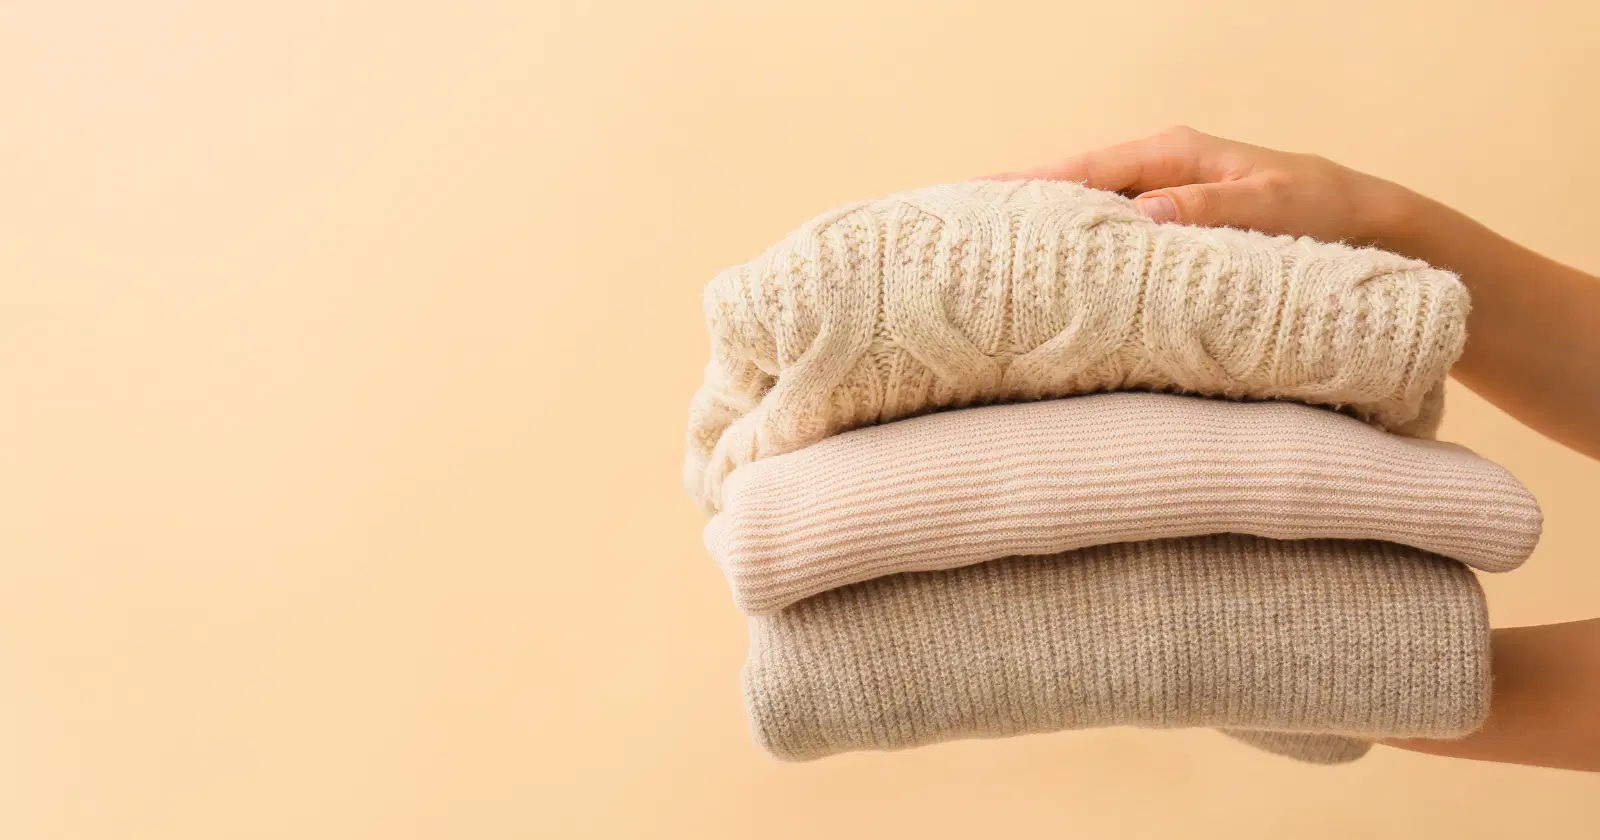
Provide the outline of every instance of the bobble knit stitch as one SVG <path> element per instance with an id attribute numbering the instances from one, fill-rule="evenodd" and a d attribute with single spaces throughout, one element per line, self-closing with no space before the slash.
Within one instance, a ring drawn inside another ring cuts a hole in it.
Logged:
<path id="1" fill-rule="evenodd" d="M 845 430 L 945 408 L 1119 390 L 1165 390 L 1228 398 L 1283 399 L 1337 406 L 1387 431 L 1429 438 L 1441 417 L 1443 378 L 1463 348 L 1469 297 L 1454 275 L 1390 253 L 1244 231 L 1155 224 L 1136 213 L 1127 199 L 1067 182 L 946 184 L 845 206 L 814 218 L 751 262 L 720 272 L 702 297 L 712 341 L 704 382 L 692 400 L 684 481 L 705 509 L 718 510 L 722 480 L 738 465 L 793 451 Z"/>

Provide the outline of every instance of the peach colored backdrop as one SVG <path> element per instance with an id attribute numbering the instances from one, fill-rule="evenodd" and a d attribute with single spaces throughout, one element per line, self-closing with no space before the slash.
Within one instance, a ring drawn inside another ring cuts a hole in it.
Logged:
<path id="1" fill-rule="evenodd" d="M 1212 734 L 1098 731 L 780 766 L 748 743 L 736 681 L 745 635 L 718 574 L 698 547 L 699 516 L 676 486 L 686 403 L 706 354 L 695 295 L 716 267 L 748 258 L 805 217 L 844 200 L 1005 168 L 1182 123 L 1264 144 L 1319 152 L 1429 191 L 1558 258 L 1600 270 L 1599 10 L 1584 2 L 1095 2 L 815 0 L 804 2 L 214 2 L 9 2 L 0 12 L 0 836 L 8 838 L 794 838 L 971 837 L 1267 838 L 1592 836 L 1600 816 L 1600 777 L 1448 761 L 1384 750 L 1345 770 L 1302 767 L 1242 749 Z M 1525 571 L 1487 582 L 1500 625 L 1600 616 L 1600 466 L 1545 442 L 1457 388 L 1445 434 L 1509 465 L 1545 503 L 1548 538 Z"/>

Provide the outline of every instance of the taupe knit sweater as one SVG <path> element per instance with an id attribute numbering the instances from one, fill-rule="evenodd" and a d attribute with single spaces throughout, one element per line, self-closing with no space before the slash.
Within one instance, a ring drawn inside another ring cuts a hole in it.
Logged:
<path id="1" fill-rule="evenodd" d="M 719 508 L 721 480 L 739 465 L 802 448 L 839 432 L 942 408 L 1116 390 L 1173 390 L 1212 396 L 1285 399 L 1340 406 L 1380 427 L 1408 435 L 1430 437 L 1439 420 L 1443 379 L 1462 348 L 1469 297 L 1453 275 L 1392 254 L 1234 230 L 1154 224 L 1132 210 L 1129 200 L 1066 182 L 969 182 L 927 188 L 842 207 L 814 218 L 752 261 L 720 273 L 705 290 L 704 305 L 712 340 L 705 381 L 692 400 L 685 479 L 692 495 L 709 510 Z"/>
<path id="2" fill-rule="evenodd" d="M 1102 726 L 1225 727 L 1247 743 L 1310 761 L 1349 761 L 1364 750 L 1345 737 L 1456 737 L 1477 729 L 1489 709 L 1489 630 L 1483 595 L 1471 572 L 1459 563 L 1388 543 L 1316 540 L 1283 542 L 1243 536 L 1216 536 L 1100 546 L 1058 556 L 1005 559 L 946 571 L 899 574 L 825 592 L 771 616 L 750 619 L 750 649 L 742 678 L 755 739 L 777 757 L 802 761 L 845 751 L 899 749 L 959 738 L 992 737 Z"/>
<path id="3" fill-rule="evenodd" d="M 1509 571 L 1528 559 L 1540 536 L 1541 514 L 1533 497 L 1507 470 L 1453 443 L 1398 437 L 1333 411 L 1284 402 L 1242 403 L 1161 394 L 1116 393 L 937 413 L 847 433 L 736 469 L 724 486 L 724 508 L 705 527 L 706 546 L 727 575 L 737 606 L 751 614 L 767 613 L 827 589 L 898 572 L 951 568 L 1008 556 L 1047 554 L 1106 543 L 1230 532 L 1284 539 L 1329 538 L 1384 540 L 1414 546 L 1493 572 Z"/>

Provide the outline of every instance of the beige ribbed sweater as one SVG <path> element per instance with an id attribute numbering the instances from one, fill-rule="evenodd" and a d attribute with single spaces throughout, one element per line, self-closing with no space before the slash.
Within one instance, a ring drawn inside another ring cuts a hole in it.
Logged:
<path id="1" fill-rule="evenodd" d="M 1443 379 L 1462 348 L 1469 297 L 1453 275 L 1392 254 L 1241 231 L 1154 224 L 1132 210 L 1129 200 L 1066 182 L 963 182 L 840 207 L 808 222 L 755 259 L 718 274 L 702 298 L 711 336 L 711 359 L 691 406 L 685 479 L 691 493 L 708 511 L 719 507 L 721 480 L 739 465 L 806 447 L 838 432 L 943 408 L 1117 390 L 1173 390 L 1213 396 L 1284 399 L 1341 406 L 1378 426 L 1407 435 L 1431 436 L 1440 415 Z"/>
<path id="2" fill-rule="evenodd" d="M 1007 556 L 1048 554 L 1104 543 L 1233 532 L 1282 539 L 1334 538 L 1387 540 L 1439 553 L 1492 573 L 1510 570 L 1528 558 L 1540 537 L 1541 513 L 1531 494 L 1508 471 L 1456 444 L 1399 437 L 1333 411 L 1284 402 L 1239 403 L 1162 394 L 1118 393 L 938 413 L 841 434 L 799 450 L 735 469 L 724 488 L 724 507 L 704 529 L 708 551 L 724 570 L 740 609 L 765 614 L 827 589 L 898 572 L 952 568 Z"/>
<path id="3" fill-rule="evenodd" d="M 770 616 L 750 619 L 750 649 L 742 677 L 747 708 L 756 740 L 777 757 L 802 761 L 851 750 L 899 749 L 949 740 L 1123 725 L 1167 728 L 1205 726 L 1268 731 L 1236 734 L 1247 743 L 1313 761 L 1350 760 L 1363 750 L 1347 740 L 1267 734 L 1300 732 L 1353 737 L 1456 737 L 1477 729 L 1489 707 L 1489 630 L 1482 592 L 1466 566 L 1412 549 L 1379 542 L 1307 541 L 1279 542 L 1252 537 L 1218 536 L 1101 546 L 1059 556 L 1006 559 L 946 571 L 899 574 L 832 590 Z"/>

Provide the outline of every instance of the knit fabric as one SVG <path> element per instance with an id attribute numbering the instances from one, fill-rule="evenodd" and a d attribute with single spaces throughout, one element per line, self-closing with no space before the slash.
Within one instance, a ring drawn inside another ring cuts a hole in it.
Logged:
<path id="1" fill-rule="evenodd" d="M 1165 728 L 1207 726 L 1356 737 L 1457 737 L 1477 729 L 1488 711 L 1489 631 L 1483 595 L 1471 571 L 1457 562 L 1393 544 L 1326 540 L 1281 542 L 1234 534 L 1100 546 L 1061 556 L 1006 559 L 947 571 L 899 574 L 832 590 L 770 616 L 750 619 L 750 649 L 742 677 L 753 735 L 780 759 L 807 760 L 845 751 L 900 749 L 949 740 L 1121 725 Z M 1356 757 L 1361 748 L 1346 741 L 1242 735 L 1260 746 L 1322 762 Z"/>
<path id="2" fill-rule="evenodd" d="M 1333 538 L 1390 540 L 1450 557 L 1487 572 L 1507 572 L 1528 558 L 1540 537 L 1541 513 L 1532 495 L 1507 470 L 1455 444 L 1398 437 L 1333 411 L 1284 402 L 1239 403 L 1162 394 L 1118 393 L 938 413 L 841 434 L 800 450 L 742 466 L 724 484 L 724 509 L 705 526 L 706 547 L 725 571 L 740 610 L 764 614 L 828 589 L 897 572 L 952 568 L 1007 556 L 1048 554 L 1104 543 L 1231 532 L 1283 539 Z"/>
<path id="3" fill-rule="evenodd" d="M 802 448 L 841 431 L 944 408 L 1118 390 L 1168 390 L 1231 398 L 1277 398 L 1342 407 L 1380 427 L 1406 435 L 1431 437 L 1439 419 L 1445 374 L 1462 350 L 1469 297 L 1454 275 L 1390 253 L 1236 230 L 1155 224 L 1134 211 L 1129 200 L 1070 182 L 969 182 L 932 187 L 842 207 L 814 218 L 749 263 L 724 270 L 707 287 L 702 300 L 712 340 L 705 381 L 692 400 L 685 477 L 690 492 L 708 511 L 719 507 L 721 480 L 739 465 Z"/>
<path id="4" fill-rule="evenodd" d="M 1307 763 L 1328 765 L 1347 763 L 1363 757 L 1371 748 L 1371 742 L 1345 736 L 1251 730 L 1222 729 L 1223 734 L 1249 746 L 1266 752 L 1291 758 Z"/>

